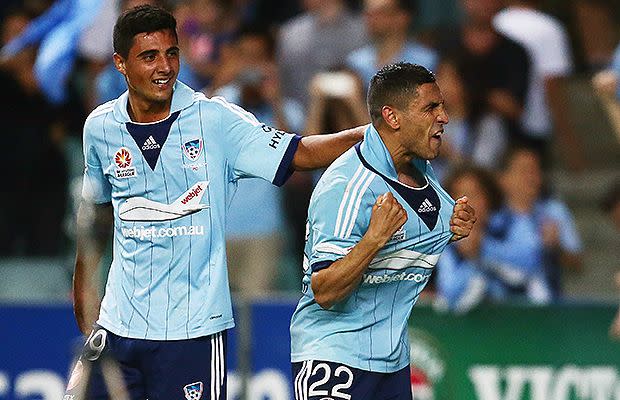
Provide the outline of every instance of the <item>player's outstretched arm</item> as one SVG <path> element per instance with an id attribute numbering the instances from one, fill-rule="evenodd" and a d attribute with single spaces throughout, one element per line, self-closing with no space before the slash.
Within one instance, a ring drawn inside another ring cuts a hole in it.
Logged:
<path id="1" fill-rule="evenodd" d="M 364 132 L 368 126 L 366 125 L 334 133 L 305 136 L 300 141 L 292 162 L 294 170 L 311 170 L 326 167 L 334 161 L 339 156 L 351 147 L 363 139 Z"/>
<path id="2" fill-rule="evenodd" d="M 346 256 L 327 267 L 312 274 L 311 284 L 315 299 L 320 306 L 325 309 L 344 299 L 359 285 L 364 273 L 372 260 L 381 248 L 383 248 L 392 236 L 407 220 L 407 213 L 390 192 L 379 196 L 373 207 L 370 223 L 368 229 L 361 239 Z"/>
<path id="3" fill-rule="evenodd" d="M 99 314 L 100 302 L 99 288 L 101 287 L 101 276 L 99 269 L 102 257 L 106 247 L 113 223 L 113 210 L 111 205 L 95 205 L 82 202 L 79 207 L 77 219 L 77 246 L 75 266 L 73 278 L 73 299 L 74 311 L 78 326 L 83 334 L 88 335 L 97 319 Z"/>
<path id="4" fill-rule="evenodd" d="M 475 211 L 468 203 L 468 198 L 465 196 L 456 200 L 456 202 L 450 222 L 450 228 L 453 235 L 450 241 L 456 241 L 469 236 L 476 220 Z"/>

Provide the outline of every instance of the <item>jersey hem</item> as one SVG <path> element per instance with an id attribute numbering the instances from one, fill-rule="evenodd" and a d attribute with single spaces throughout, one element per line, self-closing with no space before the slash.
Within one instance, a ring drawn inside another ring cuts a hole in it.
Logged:
<path id="1" fill-rule="evenodd" d="M 333 355 L 319 354 L 315 354 L 311 355 L 303 353 L 291 354 L 291 363 L 296 363 L 310 360 L 319 361 L 326 361 L 344 364 L 346 366 L 370 372 L 385 373 L 392 373 L 397 372 L 410 365 L 409 361 L 397 364 L 394 366 L 386 366 L 386 361 L 370 360 L 370 367 L 368 361 L 360 363 L 360 360 L 356 360 L 334 357 Z"/>
<path id="2" fill-rule="evenodd" d="M 190 331 L 189 333 L 185 331 L 180 332 L 178 331 L 170 333 L 166 335 L 161 334 L 159 335 L 155 335 L 151 334 L 147 336 L 141 336 L 125 332 L 127 331 L 113 324 L 108 324 L 108 321 L 97 321 L 97 324 L 114 334 L 121 337 L 133 339 L 153 340 L 164 341 L 186 340 L 215 334 L 235 326 L 234 320 L 230 319 L 220 324 L 206 328 Z"/>

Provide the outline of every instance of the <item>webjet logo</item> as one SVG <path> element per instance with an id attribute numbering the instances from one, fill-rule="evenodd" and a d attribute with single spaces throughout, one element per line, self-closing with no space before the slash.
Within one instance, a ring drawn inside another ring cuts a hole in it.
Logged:
<path id="1" fill-rule="evenodd" d="M 144 197 L 132 197 L 123 202 L 119 208 L 119 216 L 122 221 L 164 221 L 177 219 L 197 212 L 209 207 L 208 205 L 200 203 L 209 183 L 208 181 L 202 181 L 196 183 L 171 204 L 162 203 L 150 200 Z"/>
<path id="2" fill-rule="evenodd" d="M 139 240 L 150 240 L 154 238 L 169 238 L 183 236 L 200 236 L 204 235 L 204 226 L 200 225 L 192 225 L 190 226 L 182 226 L 162 228 L 148 227 L 144 227 L 122 228 L 121 231 L 123 236 L 127 238 L 135 238 Z"/>
<path id="3" fill-rule="evenodd" d="M 401 273 L 377 275 L 368 274 L 364 274 L 363 279 L 363 284 L 381 284 L 394 282 L 401 281 L 407 281 L 411 282 L 420 283 L 427 282 L 431 274 L 413 273 L 401 272 Z"/>

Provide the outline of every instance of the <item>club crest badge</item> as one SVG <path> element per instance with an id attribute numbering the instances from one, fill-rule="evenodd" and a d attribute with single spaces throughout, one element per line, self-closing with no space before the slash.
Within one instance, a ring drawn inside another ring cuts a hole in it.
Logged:
<path id="1" fill-rule="evenodd" d="M 196 161 L 201 154 L 203 149 L 203 139 L 194 139 L 183 143 L 182 148 L 183 152 L 188 159 L 192 161 Z"/>
<path id="2" fill-rule="evenodd" d="M 203 388 L 203 383 L 201 382 L 196 382 L 187 385 L 183 387 L 185 398 L 188 400 L 199 400 L 202 398 Z"/>
<path id="3" fill-rule="evenodd" d="M 117 179 L 124 179 L 136 176 L 136 168 L 132 166 L 133 158 L 130 151 L 126 147 L 122 147 L 115 153 L 114 160 L 115 163 L 118 168 L 114 171 Z"/>

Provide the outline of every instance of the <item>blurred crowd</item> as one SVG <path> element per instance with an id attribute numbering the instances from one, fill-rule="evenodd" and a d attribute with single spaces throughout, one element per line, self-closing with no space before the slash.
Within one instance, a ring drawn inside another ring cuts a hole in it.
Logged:
<path id="1" fill-rule="evenodd" d="M 571 211 L 551 185 L 548 173 L 558 167 L 577 172 L 587 167 L 580 139 L 567 115 L 565 82 L 576 74 L 590 74 L 597 91 L 614 103 L 620 100 L 620 47 L 617 18 L 620 10 L 611 1 L 461 0 L 445 1 L 371 0 L 7 0 L 0 7 L 0 74 L 5 143 L 10 173 L 0 208 L 0 257 L 73 254 L 73 215 L 78 197 L 81 172 L 81 130 L 85 117 L 99 104 L 113 99 L 125 91 L 125 82 L 112 63 L 112 27 L 121 10 L 146 2 L 172 9 L 177 19 L 182 62 L 178 79 L 209 96 L 221 96 L 253 113 L 262 123 L 303 135 L 320 134 L 369 123 L 364 96 L 370 78 L 381 65 L 400 60 L 422 64 L 435 72 L 450 116 L 440 157 L 432 164 L 453 197 L 468 196 L 479 217 L 472 236 L 449 247 L 441 258 L 427 292 L 438 309 L 464 313 L 482 302 L 514 300 L 543 304 L 563 299 L 562 275 L 582 270 L 583 244 Z M 230 207 L 228 226 L 229 265 L 232 288 L 250 296 L 259 296 L 280 287 L 284 278 L 300 283 L 306 212 L 311 191 L 321 171 L 295 173 L 281 190 L 258 179 L 240 180 Z M 561 167 L 553 154 L 559 148 Z"/>

